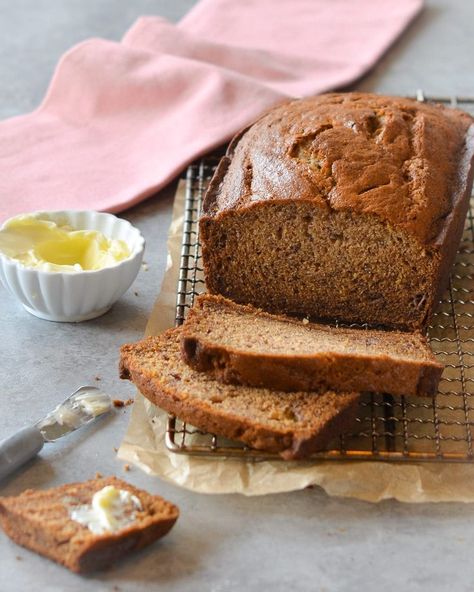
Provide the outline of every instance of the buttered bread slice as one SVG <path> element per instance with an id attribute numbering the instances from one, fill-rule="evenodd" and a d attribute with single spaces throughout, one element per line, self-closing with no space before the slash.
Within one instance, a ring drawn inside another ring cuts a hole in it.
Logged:
<path id="1" fill-rule="evenodd" d="M 66 484 L 46 490 L 27 490 L 17 496 L 0 497 L 0 525 L 12 541 L 63 565 L 76 573 L 87 573 L 109 567 L 112 563 L 130 556 L 132 552 L 150 545 L 170 531 L 179 516 L 179 511 L 177 507 L 159 496 L 150 494 L 114 477 L 92 479 L 84 482 Z"/>

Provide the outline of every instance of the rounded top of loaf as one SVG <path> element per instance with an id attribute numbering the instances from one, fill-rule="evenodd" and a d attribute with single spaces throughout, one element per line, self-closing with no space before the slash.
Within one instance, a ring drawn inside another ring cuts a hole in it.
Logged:
<path id="1" fill-rule="evenodd" d="M 425 244 L 435 242 L 461 191 L 465 187 L 474 148 L 472 118 L 464 112 L 439 105 L 421 103 L 411 99 L 362 93 L 332 93 L 285 103 L 273 109 L 233 140 L 226 155 L 222 160 L 207 193 L 203 208 L 204 215 L 213 216 L 238 208 L 257 207 L 269 200 L 311 200 L 317 206 L 333 210 L 376 215 L 395 227 L 402 228 Z"/>

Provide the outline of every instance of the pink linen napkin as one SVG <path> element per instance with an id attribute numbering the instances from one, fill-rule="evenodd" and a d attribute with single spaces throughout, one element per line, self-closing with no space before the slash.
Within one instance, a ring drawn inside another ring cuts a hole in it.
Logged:
<path id="1" fill-rule="evenodd" d="M 344 85 L 358 78 L 372 66 L 422 7 L 421 0 L 315 0 L 201 0 L 176 26 L 159 17 L 145 17 L 138 20 L 120 43 L 97 39 L 88 40 L 72 48 L 60 60 L 43 103 L 32 113 L 0 122 L 0 221 L 21 212 L 42 209 L 93 209 L 112 212 L 121 211 L 155 193 L 195 158 L 220 145 L 270 107 L 287 98 L 319 93 Z"/>

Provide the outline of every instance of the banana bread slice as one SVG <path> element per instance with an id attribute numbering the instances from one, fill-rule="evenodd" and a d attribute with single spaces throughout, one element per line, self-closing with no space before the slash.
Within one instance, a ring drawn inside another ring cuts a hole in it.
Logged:
<path id="1" fill-rule="evenodd" d="M 234 139 L 218 167 L 204 199 L 200 230 L 207 290 L 273 312 L 367 323 L 412 330 L 426 327 L 444 291 L 463 230 L 473 179 L 474 129 L 472 116 L 458 110 L 398 97 L 387 97 L 364 93 L 338 93 L 308 98 L 279 105 Z"/>
<path id="2" fill-rule="evenodd" d="M 359 393 L 336 394 L 330 391 L 322 393 L 295 392 L 289 393 L 261 388 L 227 385 L 215 381 L 209 374 L 196 371 L 187 365 L 181 358 L 180 344 L 182 327 L 167 331 L 158 337 L 150 337 L 137 343 L 124 345 L 121 349 L 120 370 L 121 377 L 131 379 L 142 393 L 154 404 L 203 430 L 232 439 L 241 441 L 257 449 L 270 452 L 277 452 L 285 459 L 302 458 L 327 445 L 331 439 L 346 430 L 352 423 L 356 415 Z"/>
<path id="3" fill-rule="evenodd" d="M 313 323 L 305 324 L 300 320 L 270 314 L 249 306 L 239 305 L 220 296 L 201 295 L 196 300 L 183 326 L 181 347 L 184 360 L 196 370 L 211 372 L 215 378 L 225 383 L 240 384 L 289 391 L 297 390 L 306 391 L 333 389 L 337 391 L 361 391 L 382 392 L 398 395 L 434 395 L 444 367 L 436 360 L 425 338 L 419 333 L 339 328 Z"/>
<path id="4" fill-rule="evenodd" d="M 6 534 L 15 542 L 63 565 L 75 572 L 89 572 L 106 567 L 114 561 L 150 544 L 167 534 L 178 518 L 179 512 L 177 507 L 160 497 L 150 494 L 114 477 L 91 479 L 85 482 L 68 484 L 47 490 L 27 490 L 17 496 L 0 498 L 0 523 Z M 71 517 L 73 511 L 79 508 L 88 509 L 91 505 L 94 494 L 107 487 L 112 487 L 119 491 L 129 492 L 137 506 L 127 509 L 129 519 L 124 527 L 110 532 L 106 530 L 101 533 L 93 532 L 86 526 Z"/>

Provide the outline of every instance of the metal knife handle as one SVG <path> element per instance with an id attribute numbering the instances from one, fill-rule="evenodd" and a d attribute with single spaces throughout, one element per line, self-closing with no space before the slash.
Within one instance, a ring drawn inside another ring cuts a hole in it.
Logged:
<path id="1" fill-rule="evenodd" d="M 44 444 L 44 440 L 40 431 L 36 427 L 33 426 L 24 428 L 13 435 L 0 442 L 0 480 L 2 479 L 18 468 L 38 453 L 42 448 Z"/>

